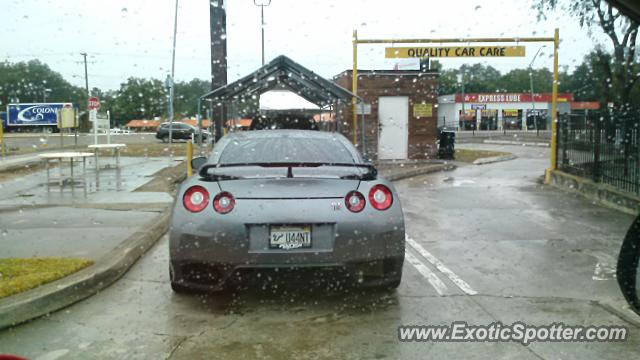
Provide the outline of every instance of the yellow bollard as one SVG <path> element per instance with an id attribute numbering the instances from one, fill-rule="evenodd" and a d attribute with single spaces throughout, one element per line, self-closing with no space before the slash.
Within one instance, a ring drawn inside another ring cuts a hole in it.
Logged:
<path id="1" fill-rule="evenodd" d="M 193 173 L 191 162 L 193 158 L 193 142 L 191 141 L 187 141 L 186 157 L 187 163 L 187 177 L 191 177 Z"/>

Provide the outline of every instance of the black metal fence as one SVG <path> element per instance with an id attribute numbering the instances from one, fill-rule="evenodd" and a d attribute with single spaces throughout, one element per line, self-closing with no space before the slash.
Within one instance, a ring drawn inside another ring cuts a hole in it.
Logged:
<path id="1" fill-rule="evenodd" d="M 565 172 L 590 179 L 596 182 L 608 184 L 622 191 L 640 195 L 640 151 L 639 140 L 640 112 L 615 113 L 610 111 L 585 111 L 580 113 L 563 114 L 559 116 L 557 131 L 558 142 L 557 153 L 557 168 Z"/>

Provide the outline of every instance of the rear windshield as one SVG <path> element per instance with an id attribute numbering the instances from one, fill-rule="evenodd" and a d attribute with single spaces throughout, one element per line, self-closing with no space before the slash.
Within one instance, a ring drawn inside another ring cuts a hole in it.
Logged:
<path id="1" fill-rule="evenodd" d="M 348 149 L 337 139 L 329 138 L 296 137 L 286 136 L 234 139 L 229 142 L 220 156 L 219 163 L 223 164 L 248 163 L 304 162 L 313 163 L 354 163 L 355 161 Z"/>

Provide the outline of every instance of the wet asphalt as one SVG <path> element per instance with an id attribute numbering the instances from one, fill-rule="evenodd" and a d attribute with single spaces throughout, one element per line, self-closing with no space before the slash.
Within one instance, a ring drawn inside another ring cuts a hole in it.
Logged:
<path id="1" fill-rule="evenodd" d="M 398 291 L 360 290 L 347 287 L 293 285 L 274 281 L 262 287 L 204 295 L 179 295 L 172 293 L 168 281 L 168 244 L 166 235 L 118 282 L 97 295 L 44 318 L 0 332 L 0 351 L 20 354 L 35 359 L 135 358 L 148 359 L 176 358 L 345 359 L 485 358 L 564 359 L 636 358 L 640 339 L 640 318 L 627 310 L 613 275 L 618 248 L 633 217 L 592 204 L 579 197 L 539 184 L 548 160 L 548 149 L 470 144 L 461 146 L 509 151 L 519 156 L 517 160 L 480 166 L 462 165 L 457 170 L 407 179 L 396 183 L 405 213 L 408 241 L 403 281 Z M 450 324 L 454 320 L 483 325 L 498 321 L 508 324 L 518 321 L 538 325 L 560 322 L 575 325 L 626 325 L 630 330 L 630 339 L 621 343 L 534 343 L 526 346 L 516 343 L 467 343 L 399 342 L 397 330 L 398 325 Z"/>

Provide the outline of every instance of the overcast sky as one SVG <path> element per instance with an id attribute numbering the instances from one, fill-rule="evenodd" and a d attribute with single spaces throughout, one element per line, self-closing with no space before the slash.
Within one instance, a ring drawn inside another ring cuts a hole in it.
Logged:
<path id="1" fill-rule="evenodd" d="M 538 22 L 527 0 L 492 1 L 362 0 L 275 0 L 265 9 L 266 27 L 266 61 L 282 53 L 323 76 L 330 77 L 352 67 L 351 33 L 356 28 L 360 38 L 412 38 L 552 36 L 554 27 L 559 27 L 561 36 L 560 65 L 574 67 L 597 42 L 607 44 L 599 33 L 590 36 L 578 26 L 577 21 L 562 13 L 551 14 L 546 21 Z M 89 86 L 115 90 L 129 76 L 164 78 L 170 72 L 174 0 L 2 0 L 2 8 L 0 60 L 21 61 L 40 59 L 75 85 L 84 86 L 84 72 L 80 52 L 89 52 Z M 208 79 L 210 75 L 209 0 L 179 0 L 176 69 L 176 79 L 182 81 L 197 78 Z M 229 80 L 232 81 L 260 67 L 260 11 L 251 0 L 229 0 L 227 7 Z M 359 52 L 359 69 L 391 69 L 398 60 L 384 60 L 384 45 L 361 45 Z M 528 44 L 526 58 L 490 59 L 490 64 L 503 72 L 518 67 L 526 67 L 541 44 Z M 552 67 L 552 47 L 549 43 L 533 67 Z M 441 59 L 445 67 L 458 67 L 463 61 L 455 59 Z M 412 61 L 404 60 L 401 65 L 411 69 Z M 472 63 L 483 60 L 475 58 L 463 60 Z"/>

